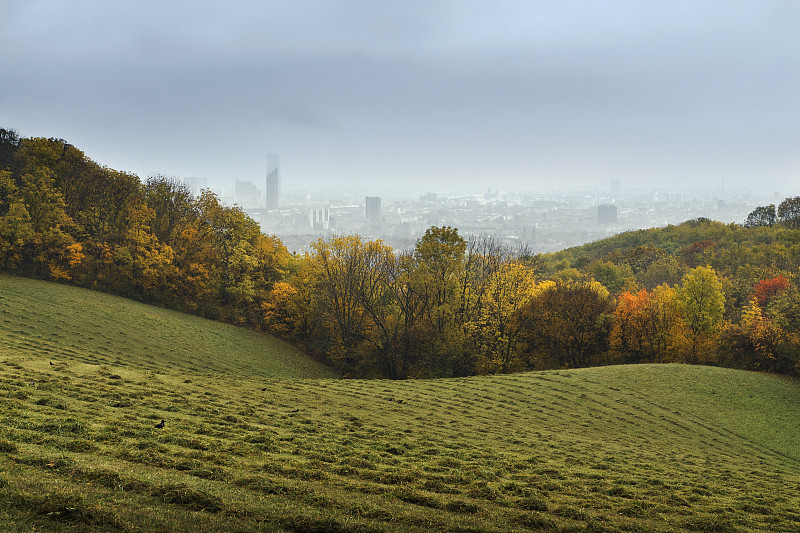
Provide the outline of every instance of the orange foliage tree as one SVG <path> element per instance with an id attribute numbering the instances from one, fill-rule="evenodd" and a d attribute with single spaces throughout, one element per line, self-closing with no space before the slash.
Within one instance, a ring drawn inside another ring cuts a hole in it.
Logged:
<path id="1" fill-rule="evenodd" d="M 789 282 L 783 275 L 779 275 L 773 278 L 762 280 L 756 284 L 753 291 L 753 295 L 758 305 L 762 311 L 766 311 L 768 307 L 774 300 L 777 296 L 785 291 L 789 288 Z"/>
<path id="2" fill-rule="evenodd" d="M 610 335 L 610 347 L 616 354 L 633 362 L 661 362 L 677 360 L 683 350 L 684 329 L 685 325 L 680 316 L 675 296 L 675 290 L 666 285 L 662 285 L 650 292 L 644 289 L 635 294 L 627 292 L 620 295 L 614 314 L 614 321 Z"/>

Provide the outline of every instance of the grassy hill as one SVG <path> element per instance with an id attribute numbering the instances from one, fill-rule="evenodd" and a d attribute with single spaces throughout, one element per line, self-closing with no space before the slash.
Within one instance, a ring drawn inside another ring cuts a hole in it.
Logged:
<path id="1" fill-rule="evenodd" d="M 160 371 L 269 377 L 303 378 L 334 377 L 334 373 L 285 342 L 246 329 L 136 302 L 115 296 L 70 286 L 0 274 L 0 356 L 17 355 L 43 356 L 58 360 Z"/>
<path id="2" fill-rule="evenodd" d="M 215 348 L 174 354 L 148 334 L 149 349 L 138 348 L 136 328 L 125 317 L 104 318 L 129 302 L 65 287 L 43 289 L 38 309 L 14 304 L 25 300 L 24 281 L 0 277 L 0 531 L 496 531 L 797 531 L 800 527 L 800 427 L 797 423 L 800 383 L 779 377 L 720 368 L 673 365 L 624 366 L 443 380 L 377 381 L 278 378 L 256 356 L 240 355 L 244 370 Z M 54 311 L 66 300 L 44 295 L 61 289 L 74 292 L 80 312 Z M 162 311 L 133 305 L 140 315 Z M 80 333 L 93 349 L 83 349 Z M 164 429 L 153 427 L 164 418 Z"/>

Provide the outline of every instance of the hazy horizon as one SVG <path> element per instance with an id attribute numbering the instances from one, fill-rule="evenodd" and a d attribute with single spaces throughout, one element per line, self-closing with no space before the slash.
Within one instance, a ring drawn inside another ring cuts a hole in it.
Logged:
<path id="1" fill-rule="evenodd" d="M 664 184 L 701 187 L 766 187 L 786 190 L 800 175 L 800 3 L 791 0 L 646 3 L 627 1 L 425 1 L 381 2 L 349 1 L 131 2 L 11 0 L 0 5 L 0 56 L 3 62 L 0 87 L 0 127 L 16 129 L 20 135 L 64 138 L 100 164 L 146 176 L 153 174 L 207 177 L 211 183 L 264 180 L 267 153 L 279 153 L 284 190 L 320 187 L 426 190 L 518 190 L 557 186 L 601 187 L 616 178 L 631 187 Z"/>

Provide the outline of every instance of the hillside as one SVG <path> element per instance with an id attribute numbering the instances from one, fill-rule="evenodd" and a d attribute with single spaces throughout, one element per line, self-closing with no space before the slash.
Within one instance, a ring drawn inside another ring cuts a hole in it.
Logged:
<path id="1" fill-rule="evenodd" d="M 640 365 L 439 380 L 389 381 L 260 379 L 254 376 L 213 373 L 221 354 L 201 350 L 192 363 L 163 364 L 165 356 L 141 369 L 142 352 L 114 346 L 114 339 L 128 339 L 134 330 L 118 321 L 115 336 L 93 342 L 107 348 L 103 360 L 90 364 L 89 353 L 74 346 L 68 313 L 62 313 L 48 337 L 8 326 L 9 290 L 3 290 L 4 331 L 13 331 L 13 346 L 5 339 L 0 365 L 0 528 L 4 531 L 422 531 L 797 531 L 800 526 L 800 428 L 796 423 L 800 384 L 787 378 L 720 368 L 677 365 Z M 40 306 L 13 320 L 34 322 L 49 305 L 43 295 Z M 84 309 L 87 324 L 101 320 Z M 15 278 L 2 278 L 4 284 L 19 284 Z M 198 373 L 185 371 L 188 364 L 197 365 Z M 164 429 L 152 427 L 164 418 Z"/>
<path id="2" fill-rule="evenodd" d="M 158 372 L 167 371 L 175 373 L 301 378 L 334 377 L 333 372 L 293 347 L 277 339 L 242 328 L 148 305 L 111 295 L 70 286 L 0 274 L 0 333 L 0 357 L 17 356 L 47 357 L 55 362 L 64 361 L 96 365 L 106 365 Z"/>
<path id="3" fill-rule="evenodd" d="M 382 241 L 328 232 L 307 245 L 308 254 L 291 254 L 277 236 L 263 234 L 260 225 L 237 205 L 230 206 L 208 189 L 194 195 L 183 182 L 164 176 L 152 176 L 143 182 L 137 175 L 103 166 L 63 139 L 21 138 L 14 132 L 0 128 L 0 272 L 85 287 L 263 332 L 292 343 L 346 377 L 398 379 L 452 377 L 622 363 L 698 363 L 800 376 L 800 196 L 756 208 L 741 225 L 695 219 L 673 226 L 631 232 L 553 254 L 533 255 L 486 234 L 464 238 L 454 226 L 430 226 L 407 253 L 398 253 Z M 260 336 L 249 356 L 225 348 L 231 342 L 209 335 L 180 336 L 181 327 L 163 327 L 161 317 L 155 319 L 157 345 L 128 343 L 143 349 L 135 364 L 161 371 L 166 363 L 190 371 L 198 349 L 227 354 L 224 361 L 207 359 L 205 370 L 260 374 Z M 65 347 L 74 351 L 96 342 L 97 349 L 79 356 L 86 362 L 126 360 L 109 351 L 116 327 L 113 309 L 99 324 L 98 332 Z M 33 349 L 55 340 L 45 334 L 33 340 Z M 142 310 L 143 323 L 151 312 Z M 136 335 L 147 334 L 147 324 Z"/>

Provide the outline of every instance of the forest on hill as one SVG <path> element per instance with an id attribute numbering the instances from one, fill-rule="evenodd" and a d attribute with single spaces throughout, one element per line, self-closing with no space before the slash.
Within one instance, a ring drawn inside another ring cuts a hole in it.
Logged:
<path id="1" fill-rule="evenodd" d="M 644 362 L 689 362 L 785 373 L 800 373 L 800 197 L 787 198 L 777 206 L 759 206 L 740 226 L 701 219 L 663 228 L 636 231 L 553 254 L 532 255 L 523 248 L 509 248 L 486 236 L 465 241 L 454 227 L 430 227 L 411 250 L 395 251 L 380 241 L 366 241 L 356 235 L 332 235 L 314 241 L 308 254 L 291 255 L 277 237 L 266 235 L 238 206 L 228 206 L 207 189 L 195 197 L 179 181 L 158 175 L 143 182 L 135 175 L 103 167 L 62 139 L 20 138 L 14 131 L 0 129 L 0 271 L 88 287 L 248 327 L 286 339 L 349 376 L 403 378 L 502 373 L 524 370 Z"/>

